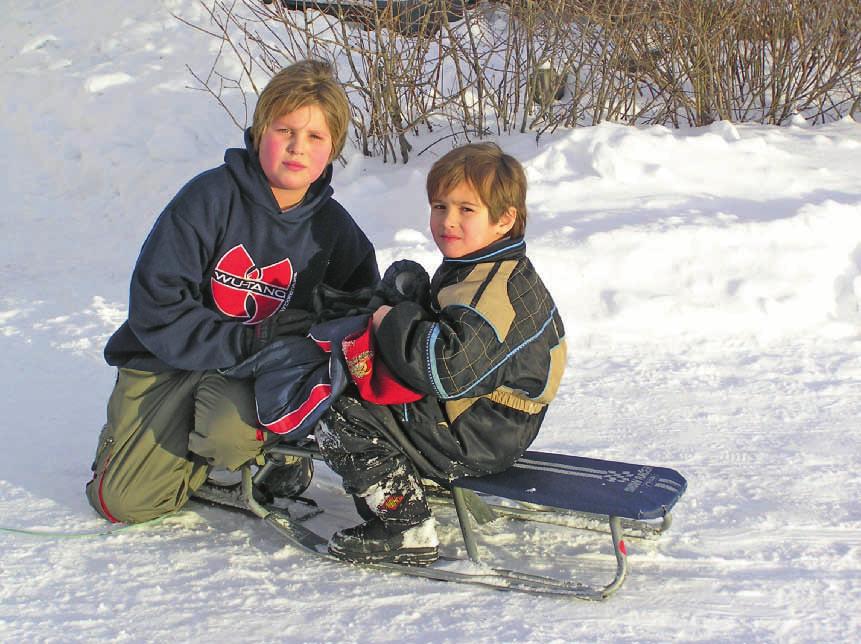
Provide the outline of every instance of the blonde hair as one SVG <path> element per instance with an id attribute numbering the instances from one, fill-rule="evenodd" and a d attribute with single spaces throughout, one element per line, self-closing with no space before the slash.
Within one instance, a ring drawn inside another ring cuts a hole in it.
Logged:
<path id="1" fill-rule="evenodd" d="M 522 237 L 525 232 L 527 215 L 526 202 L 527 179 L 523 167 L 515 158 L 505 153 L 493 142 L 469 144 L 453 149 L 434 163 L 427 177 L 426 186 L 428 198 L 431 202 L 449 193 L 459 184 L 465 182 L 474 189 L 488 210 L 491 222 L 495 224 L 510 207 L 516 208 L 516 218 L 509 234 L 513 237 Z"/>
<path id="2" fill-rule="evenodd" d="M 323 113 L 332 138 L 332 149 L 330 161 L 335 159 L 341 152 L 345 143 L 350 120 L 350 106 L 343 87 L 335 77 L 332 66 L 326 61 L 313 59 L 296 62 L 281 70 L 272 77 L 260 94 L 255 108 L 251 132 L 255 149 L 259 149 L 260 142 L 264 132 L 276 118 L 306 106 L 317 105 Z"/>

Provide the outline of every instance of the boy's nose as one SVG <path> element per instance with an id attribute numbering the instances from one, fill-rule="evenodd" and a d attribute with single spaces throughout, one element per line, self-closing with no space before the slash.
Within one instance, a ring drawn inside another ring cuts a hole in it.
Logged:
<path id="1" fill-rule="evenodd" d="M 286 146 L 286 151 L 293 153 L 297 153 L 301 152 L 302 148 L 301 137 L 293 136 L 288 139 Z"/>

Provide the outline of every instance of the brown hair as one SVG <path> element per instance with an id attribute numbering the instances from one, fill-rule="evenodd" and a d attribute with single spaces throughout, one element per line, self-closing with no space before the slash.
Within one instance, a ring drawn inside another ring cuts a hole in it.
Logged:
<path id="1" fill-rule="evenodd" d="M 330 161 L 335 159 L 341 152 L 345 144 L 350 118 L 350 107 L 344 89 L 335 77 L 332 66 L 324 60 L 310 59 L 297 62 L 281 70 L 272 77 L 260 94 L 255 108 L 251 132 L 255 149 L 258 149 L 263 133 L 276 118 L 309 105 L 317 105 L 323 113 L 332 137 L 332 150 Z"/>
<path id="2" fill-rule="evenodd" d="M 527 215 L 526 200 L 527 181 L 523 167 L 515 158 L 505 153 L 494 143 L 485 142 L 469 144 L 453 149 L 434 163 L 427 177 L 426 188 L 429 202 L 449 193 L 461 182 L 467 182 L 478 194 L 482 202 L 488 209 L 491 222 L 495 224 L 510 207 L 516 208 L 516 218 L 509 234 L 513 237 L 522 237 L 525 232 Z"/>

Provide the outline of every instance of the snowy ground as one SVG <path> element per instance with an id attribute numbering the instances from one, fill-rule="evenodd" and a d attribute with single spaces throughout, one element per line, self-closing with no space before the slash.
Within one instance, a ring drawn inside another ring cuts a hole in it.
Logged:
<path id="1" fill-rule="evenodd" d="M 861 632 L 861 442 L 861 125 L 849 119 L 821 128 L 718 125 L 681 131 L 600 126 L 544 138 L 514 137 L 499 142 L 524 161 L 531 179 L 529 249 L 560 305 L 569 335 L 569 368 L 535 448 L 675 467 L 690 481 L 670 532 L 657 541 L 629 542 L 631 575 L 619 595 L 603 604 L 544 599 L 352 570 L 311 560 L 287 547 L 263 525 L 241 515 L 196 505 L 158 525 L 95 538 L 36 537 L 0 532 L 0 642 L 119 641 L 446 641 L 851 641 Z M 83 489 L 114 373 L 100 360 L 103 342 L 124 317 L 129 273 L 141 243 L 161 207 L 189 177 L 220 162 L 224 148 L 242 138 L 211 99 L 187 89 L 186 64 L 205 70 L 211 43 L 174 21 L 168 9 L 195 18 L 200 11 L 192 0 L 128 3 L 106 10 L 105 3 L 56 1 L 15 4 L 0 24 L 0 233 L 5 249 L 0 265 L 0 409 L 5 447 L 0 453 L 0 527 L 74 533 L 104 526 L 84 500 Z M 407 255 L 433 269 L 438 257 L 426 230 L 423 178 L 439 145 L 408 166 L 386 166 L 350 152 L 347 167 L 336 169 L 336 196 L 355 215 L 379 249 L 380 264 Z M 523 559 L 550 548 L 552 571 L 602 579 L 604 539 L 510 525 L 493 527 L 487 541 L 500 559 L 506 547 Z M 323 471 L 312 494 L 333 511 L 316 525 L 325 531 L 354 522 L 334 476 Z M 456 536 L 449 521 L 442 534 L 453 550 Z"/>

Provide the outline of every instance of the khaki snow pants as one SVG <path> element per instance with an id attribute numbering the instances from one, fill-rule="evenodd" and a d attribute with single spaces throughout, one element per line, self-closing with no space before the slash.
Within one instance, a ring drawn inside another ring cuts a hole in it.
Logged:
<path id="1" fill-rule="evenodd" d="M 100 434 L 93 469 L 93 477 L 86 487 L 87 498 L 95 510 L 111 521 L 132 523 L 144 521 L 181 508 L 195 489 L 202 485 L 212 467 L 236 469 L 259 455 L 264 443 L 278 436 L 258 428 L 252 381 L 229 379 L 215 371 L 196 372 L 174 371 L 156 373 L 120 368 L 117 381 L 108 403 L 107 422 Z"/>

